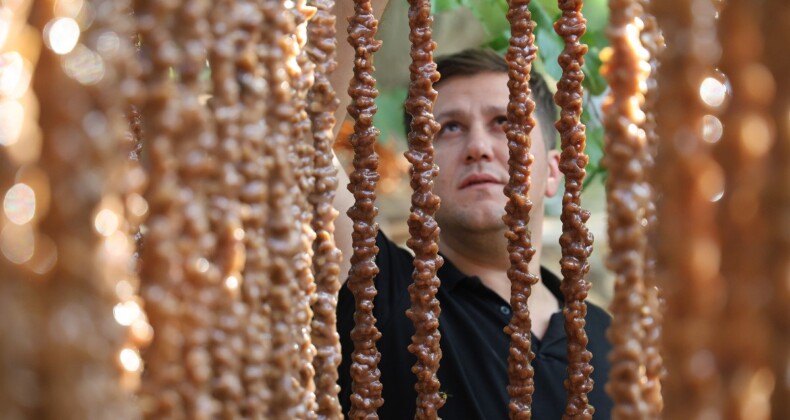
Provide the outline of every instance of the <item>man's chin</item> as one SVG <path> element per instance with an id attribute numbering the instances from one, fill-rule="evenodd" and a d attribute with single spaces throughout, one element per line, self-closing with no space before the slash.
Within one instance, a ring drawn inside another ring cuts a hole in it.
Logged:
<path id="1" fill-rule="evenodd" d="M 483 211 L 480 209 L 472 213 L 462 212 L 450 215 L 438 213 L 436 218 L 441 229 L 443 227 L 461 229 L 473 233 L 483 233 L 503 231 L 507 228 L 502 218 L 506 212 L 502 209 L 488 209 L 488 211 Z"/>

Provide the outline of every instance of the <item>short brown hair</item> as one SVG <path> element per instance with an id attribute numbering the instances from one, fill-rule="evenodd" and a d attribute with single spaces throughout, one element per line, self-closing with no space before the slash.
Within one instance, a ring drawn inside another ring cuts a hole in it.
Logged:
<path id="1" fill-rule="evenodd" d="M 472 76 L 486 72 L 497 73 L 508 73 L 508 66 L 504 57 L 493 50 L 489 49 L 474 48 L 448 55 L 439 57 L 435 60 L 441 79 L 435 83 L 434 87 L 441 85 L 441 83 L 456 77 Z M 537 72 L 531 72 L 529 84 L 532 98 L 536 104 L 535 112 L 540 124 L 547 151 L 554 149 L 557 138 L 557 134 L 554 128 L 554 124 L 557 118 L 557 110 L 551 93 L 544 79 Z M 407 133 L 412 119 L 408 113 L 404 111 L 404 120 Z"/>

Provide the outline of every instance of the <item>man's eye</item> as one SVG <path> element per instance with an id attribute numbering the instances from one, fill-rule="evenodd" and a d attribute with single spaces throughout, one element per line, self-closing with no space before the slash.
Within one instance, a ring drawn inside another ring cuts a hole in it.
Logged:
<path id="1" fill-rule="evenodd" d="M 457 132 L 461 131 L 462 126 L 458 123 L 454 122 L 448 122 L 443 124 L 442 125 L 439 134 L 444 134 Z"/>
<path id="2" fill-rule="evenodd" d="M 494 121 L 496 125 L 500 126 L 504 129 L 508 121 L 507 118 L 507 116 L 498 116 L 500 117 L 496 117 Z"/>

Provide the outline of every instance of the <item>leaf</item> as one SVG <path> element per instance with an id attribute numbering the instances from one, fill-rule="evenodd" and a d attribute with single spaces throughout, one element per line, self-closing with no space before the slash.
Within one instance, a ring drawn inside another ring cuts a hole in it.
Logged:
<path id="1" fill-rule="evenodd" d="M 440 13 L 447 11 L 453 10 L 461 5 L 461 0 L 431 0 L 431 10 L 434 15 Z"/>
<path id="2" fill-rule="evenodd" d="M 553 33 L 553 23 L 559 15 L 559 8 L 554 11 L 546 8 L 540 3 L 531 3 L 530 11 L 532 15 L 532 19 L 536 22 L 536 30 L 545 29 Z M 558 35 L 554 34 L 555 38 L 560 39 Z"/>
<path id="3" fill-rule="evenodd" d="M 484 46 L 492 49 L 504 55 L 506 52 L 509 45 L 509 41 L 511 33 L 509 29 L 503 31 L 500 35 L 493 38 L 487 43 Z"/>
<path id="4" fill-rule="evenodd" d="M 585 0 L 582 9 L 582 13 L 587 20 L 587 33 L 600 33 L 604 31 L 608 23 L 609 13 L 608 0 Z"/>
<path id="5" fill-rule="evenodd" d="M 583 187 L 585 188 L 595 181 L 604 181 L 606 176 L 606 171 L 601 162 L 604 155 L 604 129 L 601 118 L 600 107 L 601 96 L 585 96 L 584 111 L 581 116 L 581 121 L 586 125 L 586 143 L 585 152 L 589 157 L 589 162 L 586 169 L 587 173 Z"/>
<path id="6" fill-rule="evenodd" d="M 393 89 L 381 90 L 375 102 L 378 109 L 374 117 L 374 126 L 380 130 L 379 142 L 385 142 L 389 141 L 393 138 L 405 138 L 405 129 L 403 116 L 404 112 L 403 104 L 406 98 L 408 92 L 407 88 L 397 88 Z"/>
<path id="7" fill-rule="evenodd" d="M 553 29 L 539 28 L 536 31 L 536 42 L 539 48 L 538 52 L 544 63 L 546 71 L 555 81 L 560 79 L 562 75 L 562 70 L 558 62 L 558 58 L 564 47 L 562 40 L 553 32 Z"/>
<path id="8" fill-rule="evenodd" d="M 500 34 L 509 29 L 509 23 L 506 17 L 508 6 L 506 0 L 460 0 L 461 4 L 469 8 L 478 19 L 490 37 L 496 37 Z"/>
<path id="9" fill-rule="evenodd" d="M 536 72 L 543 78 L 546 83 L 548 88 L 552 95 L 556 94 L 557 90 L 557 79 L 550 75 L 546 69 L 545 64 L 540 54 L 533 63 L 532 72 Z"/>
<path id="10" fill-rule="evenodd" d="M 530 3 L 531 6 L 537 7 L 541 7 L 548 15 L 553 16 L 558 16 L 560 13 L 560 11 L 557 0 L 537 0 L 539 1 Z"/>
<path id="11" fill-rule="evenodd" d="M 600 70 L 602 63 L 600 59 L 600 47 L 590 47 L 588 52 L 585 58 L 585 62 L 582 67 L 585 77 L 583 82 L 583 86 L 588 89 L 591 95 L 595 96 L 603 94 L 606 91 L 607 83 Z"/>
<path id="12" fill-rule="evenodd" d="M 538 47 L 538 53 L 543 62 L 545 71 L 555 82 L 561 78 L 562 74 L 562 70 L 557 60 L 564 47 L 563 41 L 556 33 L 553 28 L 553 23 L 555 19 L 559 14 L 559 9 L 553 13 L 551 12 L 540 3 L 532 3 L 532 8 L 531 10 L 533 19 L 536 23 L 535 36 Z"/>

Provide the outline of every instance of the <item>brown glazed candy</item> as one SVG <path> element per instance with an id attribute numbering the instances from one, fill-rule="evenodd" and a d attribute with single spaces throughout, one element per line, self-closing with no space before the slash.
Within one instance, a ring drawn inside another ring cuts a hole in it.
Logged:
<path id="1" fill-rule="evenodd" d="M 0 133 L 0 213 L 0 317 L 0 418 L 48 418 L 79 419 L 118 416 L 130 419 L 139 415 L 124 387 L 125 379 L 139 375 L 139 366 L 119 365 L 119 353 L 126 344 L 125 329 L 112 318 L 113 308 L 119 301 L 114 285 L 121 279 L 134 283 L 134 273 L 129 264 L 134 244 L 127 230 L 123 199 L 131 183 L 125 172 L 128 157 L 126 99 L 114 89 L 127 78 L 126 64 L 134 59 L 128 1 L 86 1 L 81 11 L 92 16 L 90 25 L 82 24 L 78 43 L 70 54 L 59 54 L 42 41 L 56 38 L 53 22 L 65 16 L 50 3 L 21 1 L 2 5 L 1 73 L 13 90 L 5 83 L 0 94 L 4 119 Z M 110 31 L 118 38 L 112 55 L 96 47 L 99 36 Z M 76 59 L 100 64 L 102 72 L 73 65 Z M 25 109 L 18 119 L 11 116 L 9 104 Z M 105 223 L 107 213 L 115 223 Z M 13 60 L 20 64 L 16 74 Z M 15 123 L 21 131 L 14 133 Z"/>
<path id="2" fill-rule="evenodd" d="M 562 154 L 559 166 L 565 177 L 565 188 L 561 218 L 563 225 L 563 232 L 560 238 L 562 249 L 561 269 L 563 277 L 561 288 L 565 299 L 563 311 L 565 318 L 565 329 L 568 340 L 568 377 L 564 383 L 568 396 L 564 419 L 591 419 L 594 412 L 587 395 L 593 389 L 593 382 L 590 376 L 593 370 L 590 362 L 592 355 L 586 348 L 588 340 L 585 330 L 586 300 L 590 285 L 586 278 L 589 268 L 588 258 L 592 251 L 593 238 L 585 224 L 590 214 L 581 207 L 581 195 L 588 157 L 584 152 L 586 141 L 585 127 L 580 120 L 583 107 L 583 93 L 582 82 L 585 76 L 581 69 L 588 46 L 579 42 L 586 29 L 586 21 L 581 13 L 582 0 L 563 0 L 558 3 L 563 15 L 554 23 L 555 30 L 564 40 L 565 48 L 558 58 L 564 74 L 559 81 L 555 101 L 560 108 L 560 119 L 555 125 L 560 134 Z"/>
<path id="3" fill-rule="evenodd" d="M 212 395 L 216 401 L 219 416 L 225 418 L 240 417 L 245 411 L 245 392 L 242 376 L 246 343 L 245 330 L 250 306 L 244 303 L 238 290 L 244 280 L 242 276 L 246 262 L 246 251 L 244 246 L 241 213 L 242 178 L 236 165 L 241 158 L 241 116 L 243 104 L 240 99 L 238 83 L 236 79 L 237 43 L 241 44 L 240 38 L 245 35 L 239 27 L 244 4 L 223 1 L 215 3 L 208 17 L 213 39 L 209 53 L 213 96 L 208 102 L 217 139 L 217 148 L 214 154 L 219 175 L 209 198 L 211 228 L 217 235 L 217 244 L 211 260 L 215 262 L 220 275 L 220 283 L 213 288 L 214 304 L 210 310 L 216 315 L 209 346 L 213 370 Z"/>
<path id="4" fill-rule="evenodd" d="M 718 34 L 722 47 L 718 68 L 727 78 L 730 91 L 724 104 L 716 112 L 724 128 L 721 138 L 713 146 L 715 160 L 724 170 L 724 193 L 718 200 L 718 229 L 721 239 L 720 272 L 728 290 L 725 303 L 714 328 L 716 336 L 712 347 L 719 361 L 718 372 L 723 381 L 723 394 L 722 412 L 731 417 L 765 419 L 769 418 L 770 406 L 755 406 L 754 401 L 762 399 L 774 388 L 773 382 L 787 381 L 786 370 L 769 373 L 775 355 L 782 348 L 775 345 L 771 324 L 766 322 L 766 302 L 770 302 L 774 292 L 771 279 L 771 266 L 765 263 L 772 250 L 769 238 L 784 215 L 777 215 L 778 220 L 773 219 L 764 200 L 774 194 L 788 194 L 770 189 L 771 147 L 777 140 L 771 107 L 778 105 L 774 98 L 780 98 L 786 111 L 787 97 L 777 96 L 776 81 L 788 75 L 780 73 L 772 74 L 763 61 L 767 56 L 760 46 L 765 43 L 760 16 L 764 13 L 778 13 L 780 10 L 761 10 L 752 3 L 740 0 L 726 1 L 718 20 Z M 788 120 L 786 115 L 776 123 L 786 124 Z M 777 413 L 772 413 L 774 418 L 783 418 Z"/>
<path id="5" fill-rule="evenodd" d="M 224 178 L 227 184 L 241 183 L 238 200 L 243 231 L 234 230 L 234 239 L 243 241 L 245 263 L 242 272 L 240 288 L 240 301 L 235 305 L 246 310 L 243 328 L 244 348 L 241 355 L 242 367 L 239 373 L 243 392 L 240 415 L 246 418 L 255 418 L 267 413 L 272 394 L 266 383 L 265 373 L 269 371 L 267 355 L 271 353 L 271 307 L 268 301 L 268 294 L 271 288 L 269 255 L 264 230 L 269 213 L 266 197 L 268 174 L 267 157 L 264 153 L 264 121 L 267 108 L 267 96 L 261 80 L 265 72 L 264 64 L 256 49 L 263 42 L 263 8 L 253 0 L 236 1 L 234 8 L 237 17 L 236 28 L 237 34 L 232 38 L 233 56 L 238 92 L 238 144 L 234 170 L 228 169 Z M 229 276 L 225 281 L 233 280 Z"/>
<path id="6" fill-rule="evenodd" d="M 314 187 L 308 198 L 314 210 L 312 224 L 316 237 L 314 245 L 313 266 L 316 288 L 311 329 L 312 340 L 316 353 L 313 363 L 315 371 L 316 400 L 318 405 L 317 414 L 320 418 L 336 419 L 342 417 L 339 400 L 338 369 L 341 359 L 339 336 L 336 329 L 336 311 L 340 280 L 339 262 L 342 256 L 335 243 L 334 234 L 334 221 L 338 214 L 332 205 L 338 184 L 337 170 L 333 164 L 332 146 L 334 141 L 335 112 L 339 104 L 328 77 L 337 66 L 335 55 L 336 45 L 335 32 L 334 0 L 316 0 L 313 4 L 317 10 L 316 14 L 309 22 L 307 29 L 308 43 L 306 51 L 315 66 L 315 81 L 308 94 L 307 111 L 311 119 L 315 153 L 314 164 Z"/>
<path id="7" fill-rule="evenodd" d="M 433 182 L 437 169 L 433 162 L 433 138 L 440 126 L 434 119 L 432 112 L 437 93 L 432 86 L 439 78 L 432 55 L 435 48 L 431 28 L 433 19 L 430 13 L 430 0 L 409 0 L 409 19 L 411 48 L 410 83 L 405 108 L 412 118 L 408 136 L 409 150 L 404 154 L 412 166 L 410 183 L 413 190 L 411 212 L 408 219 L 410 238 L 406 243 L 414 252 L 414 271 L 412 275 L 413 282 L 408 288 L 412 305 L 406 312 L 416 328 L 408 349 L 418 359 L 411 370 L 417 377 L 416 389 L 417 397 L 415 419 L 437 419 L 437 410 L 444 405 L 444 399 L 439 392 L 440 384 L 436 376 L 441 357 L 439 325 L 440 303 L 435 297 L 441 281 L 436 277 L 436 271 L 444 262 L 438 254 L 439 227 L 433 217 L 441 201 L 432 191 Z"/>
<path id="8" fill-rule="evenodd" d="M 644 267 L 645 308 L 642 313 L 642 328 L 645 332 L 643 346 L 645 357 L 647 381 L 642 386 L 643 397 L 648 406 L 650 418 L 658 418 L 663 410 L 663 398 L 661 394 L 661 381 L 665 374 L 660 347 L 662 316 L 661 296 L 656 281 L 656 243 L 655 239 L 657 226 L 656 217 L 655 162 L 658 146 L 658 136 L 656 130 L 655 106 L 658 94 L 657 78 L 658 64 L 658 56 L 665 46 L 655 18 L 650 12 L 651 0 L 639 0 L 642 10 L 641 20 L 644 24 L 640 37 L 642 45 L 649 55 L 650 74 L 646 81 L 645 99 L 642 109 L 645 114 L 645 120 L 643 126 L 647 143 L 647 153 L 643 154 L 642 164 L 648 181 L 645 185 L 649 190 L 645 213 L 647 243 Z"/>
<path id="9" fill-rule="evenodd" d="M 307 40 L 302 31 L 308 24 L 306 18 L 312 15 L 313 8 L 308 8 L 305 4 L 305 0 L 296 0 L 293 8 L 288 11 L 293 15 L 296 28 L 294 34 L 294 39 L 298 52 L 295 62 L 298 66 L 288 65 L 286 67 L 292 79 L 294 115 L 292 116 L 295 141 L 289 145 L 289 158 L 295 159 L 296 172 L 299 189 L 297 197 L 302 213 L 300 217 L 307 228 L 311 227 L 312 212 L 307 201 L 307 196 L 313 189 L 313 169 L 315 152 L 311 132 L 311 121 L 309 117 L 306 102 L 308 93 L 313 84 L 315 65 L 309 58 L 304 46 Z"/>
<path id="10" fill-rule="evenodd" d="M 530 133 L 537 123 L 532 116 L 536 104 L 530 97 L 529 79 L 532 63 L 536 56 L 537 48 L 534 43 L 534 22 L 528 9 L 529 0 L 510 0 L 507 17 L 511 26 L 510 45 L 506 54 L 509 70 L 510 100 L 508 104 L 506 134 L 510 153 L 509 168 L 509 181 L 505 188 L 505 193 L 508 198 L 504 220 L 509 229 L 506 235 L 511 266 L 508 270 L 508 276 L 511 282 L 511 303 L 513 315 L 505 331 L 511 338 L 508 365 L 509 384 L 507 389 L 510 396 L 509 411 L 511 419 L 531 419 L 532 396 L 534 392 L 534 371 L 530 364 L 534 357 L 531 347 L 531 323 L 528 302 L 532 286 L 538 282 L 537 275 L 529 272 L 528 265 L 535 252 L 528 227 L 529 215 L 532 205 L 528 197 L 530 182 L 530 166 L 535 158 L 530 154 L 531 140 Z"/>
<path id="11" fill-rule="evenodd" d="M 351 265 L 348 281 L 348 286 L 355 298 L 355 326 L 351 333 L 354 348 L 351 366 L 352 387 L 350 419 L 366 419 L 377 418 L 376 411 L 383 403 L 378 363 L 381 356 L 375 345 L 381 336 L 375 325 L 376 321 L 372 311 L 375 294 L 374 278 L 379 273 L 375 261 L 378 250 L 375 244 L 378 227 L 376 221 L 375 190 L 379 177 L 377 170 L 379 158 L 373 149 L 379 132 L 373 125 L 373 116 L 376 111 L 374 100 L 378 94 L 372 74 L 373 69 L 372 56 L 380 47 L 381 42 L 374 39 L 378 23 L 374 16 L 370 0 L 354 0 L 354 15 L 349 17 L 348 40 L 355 50 L 354 76 L 347 91 L 352 99 L 347 111 L 354 120 L 354 132 L 350 140 L 354 150 L 354 170 L 350 175 L 349 191 L 354 195 L 355 203 L 347 212 L 353 223 L 354 234 L 352 242 L 353 254 L 350 259 Z"/>
<path id="12" fill-rule="evenodd" d="M 769 242 L 771 251 L 767 262 L 771 269 L 769 276 L 772 282 L 769 310 L 773 327 L 772 333 L 773 343 L 773 372 L 790 372 L 790 319 L 787 315 L 787 309 L 790 305 L 790 286 L 788 282 L 788 261 L 790 261 L 790 237 L 787 233 L 790 228 L 790 124 L 787 117 L 790 97 L 790 82 L 786 76 L 790 73 L 790 61 L 787 54 L 787 41 L 790 37 L 790 26 L 786 23 L 790 12 L 790 4 L 782 0 L 769 0 L 764 3 L 764 7 L 772 13 L 762 13 L 761 25 L 765 34 L 764 61 L 767 68 L 771 71 L 776 88 L 771 111 L 776 130 L 775 140 L 769 153 L 771 159 L 769 163 L 771 172 L 764 200 L 767 215 L 764 221 L 770 221 Z M 781 381 L 777 375 L 771 402 L 772 415 L 776 418 L 790 418 L 790 381 Z"/>
<path id="13" fill-rule="evenodd" d="M 221 271 L 214 257 L 218 238 L 211 217 L 211 197 L 216 189 L 217 167 L 213 155 L 216 139 L 211 112 L 198 99 L 208 88 L 201 76 L 213 38 L 208 20 L 208 5 L 196 0 L 190 0 L 180 5 L 141 1 L 136 3 L 137 28 L 142 40 L 141 57 L 146 94 L 140 109 L 148 134 L 144 145 L 150 165 L 150 183 L 146 195 L 149 211 L 141 264 L 141 291 L 152 326 L 156 332 L 150 348 L 143 354 L 147 367 L 142 383 L 141 398 L 144 416 L 177 418 L 211 416 L 218 413 L 219 406 L 212 396 L 212 378 L 214 370 L 210 345 L 212 332 L 217 320 L 212 309 L 218 298 L 217 292 Z"/>
<path id="14" fill-rule="evenodd" d="M 294 143 L 302 141 L 293 126 L 294 118 L 297 114 L 293 81 L 295 69 L 288 69 L 289 64 L 297 62 L 298 46 L 293 36 L 296 29 L 294 17 L 282 3 L 265 3 L 261 8 L 264 18 L 263 43 L 269 47 L 258 51 L 265 68 L 264 74 L 269 91 L 266 103 L 266 139 L 263 143 L 266 169 L 265 198 L 268 216 L 263 229 L 268 254 L 270 287 L 265 297 L 270 309 L 271 335 L 271 349 L 267 357 L 265 377 L 271 396 L 265 417 L 275 419 L 309 418 L 313 416 L 312 377 L 306 378 L 306 363 L 303 359 L 309 352 L 303 331 L 309 332 L 309 306 L 305 306 L 304 267 L 299 265 L 304 252 L 303 208 L 299 207 L 300 213 L 294 215 L 294 208 L 299 205 L 299 163 L 291 158 Z"/>
<path id="15" fill-rule="evenodd" d="M 703 116 L 712 113 L 699 96 L 701 82 L 712 74 L 720 49 L 715 32 L 715 9 L 712 3 L 705 1 L 690 3 L 680 0 L 654 1 L 653 8 L 668 48 L 661 56 L 659 78 L 660 93 L 656 106 L 658 135 L 661 140 L 655 170 L 656 193 L 662 198 L 657 203 L 657 218 L 660 228 L 656 232 L 657 253 L 656 279 L 666 300 L 666 310 L 664 314 L 662 345 L 668 375 L 662 385 L 665 407 L 661 417 L 668 419 L 698 418 L 704 416 L 726 417 L 720 405 L 723 394 L 721 378 L 717 375 L 718 362 L 713 352 L 715 331 L 721 327 L 719 314 L 726 288 L 719 274 L 720 244 L 716 227 L 716 204 L 711 199 L 723 190 L 723 169 L 711 157 L 711 144 L 704 140 L 701 128 Z"/>
<path id="16" fill-rule="evenodd" d="M 615 290 L 611 308 L 613 319 L 608 335 L 613 347 L 609 355 L 611 366 L 609 381 L 606 388 L 614 403 L 613 417 L 620 419 L 649 419 L 649 408 L 643 397 L 642 386 L 646 381 L 645 331 L 642 326 L 646 295 L 644 280 L 647 244 L 646 225 L 650 190 L 645 165 L 649 151 L 645 130 L 645 115 L 641 108 L 645 100 L 646 81 L 650 74 L 649 55 L 640 42 L 642 6 L 635 0 L 619 0 L 610 3 L 610 23 L 608 35 L 612 45 L 612 55 L 603 71 L 611 90 L 603 105 L 605 136 L 605 164 L 609 172 L 606 183 L 607 191 L 608 233 L 611 252 L 606 263 L 615 275 Z"/>
<path id="17" fill-rule="evenodd" d="M 308 200 L 308 195 L 313 191 L 314 185 L 313 166 L 315 153 L 311 131 L 311 121 L 308 115 L 306 101 L 309 90 L 313 83 L 315 66 L 309 58 L 305 50 L 307 19 L 312 16 L 315 8 L 305 6 L 306 0 L 296 0 L 290 11 L 294 17 L 295 29 L 293 37 L 298 53 L 296 57 L 296 66 L 285 65 L 291 76 L 291 84 L 293 91 L 293 138 L 289 146 L 289 158 L 295 158 L 294 167 L 298 189 L 292 191 L 299 209 L 298 224 L 301 231 L 299 238 L 300 252 L 296 254 L 293 264 L 296 270 L 297 294 L 294 298 L 296 321 L 293 327 L 293 333 L 300 353 L 298 357 L 298 379 L 303 392 L 301 406 L 309 418 L 315 416 L 316 407 L 313 359 L 316 350 L 311 341 L 310 328 L 313 316 L 311 305 L 315 295 L 315 285 L 312 267 L 315 233 L 312 227 L 313 209 Z"/>

